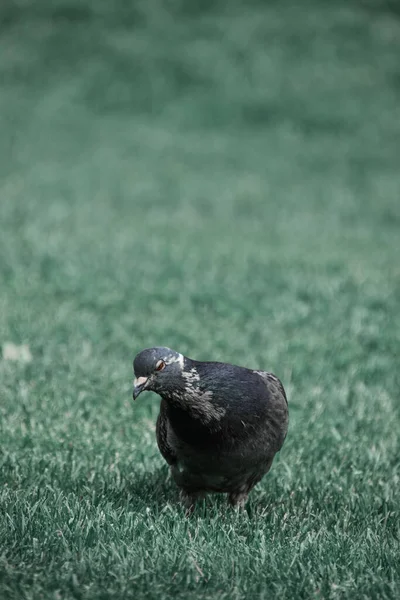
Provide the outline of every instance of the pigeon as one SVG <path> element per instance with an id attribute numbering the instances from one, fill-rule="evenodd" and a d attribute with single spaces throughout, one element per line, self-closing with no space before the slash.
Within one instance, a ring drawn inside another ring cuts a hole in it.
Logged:
<path id="1" fill-rule="evenodd" d="M 287 435 L 289 418 L 287 397 L 281 381 L 272 373 L 219 362 L 203 362 L 191 359 L 167 347 L 146 348 L 138 353 L 132 363 L 135 376 L 133 394 L 134 401 L 144 391 L 153 391 L 161 397 L 160 410 L 156 425 L 156 435 L 158 447 L 163 457 L 170 467 L 172 476 L 180 491 L 181 500 L 188 512 L 192 512 L 197 501 L 210 493 L 226 493 L 231 506 L 244 507 L 250 491 L 269 472 L 276 453 L 281 449 Z"/>

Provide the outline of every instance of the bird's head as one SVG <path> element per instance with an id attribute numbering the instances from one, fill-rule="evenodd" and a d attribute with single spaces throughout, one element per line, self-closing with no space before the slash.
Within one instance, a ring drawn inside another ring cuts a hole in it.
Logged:
<path id="1" fill-rule="evenodd" d="M 184 369 L 185 356 L 167 347 L 155 347 L 153 348 L 145 349 L 136 355 L 133 364 L 133 368 L 135 376 L 133 394 L 133 399 L 136 400 L 140 393 L 146 390 L 158 393 L 171 387 L 173 388 L 175 383 L 182 378 L 182 373 Z"/>

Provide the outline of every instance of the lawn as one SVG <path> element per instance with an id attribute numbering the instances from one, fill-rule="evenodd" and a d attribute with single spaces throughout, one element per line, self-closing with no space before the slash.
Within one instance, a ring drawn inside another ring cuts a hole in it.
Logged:
<path id="1" fill-rule="evenodd" d="M 400 318 L 400 18 L 397 3 L 375 0 L 282 2 L 142 1 L 71 0 L 3 1 L 0 12 L 0 597 L 5 600 L 225 599 L 396 599 L 400 597 Z M 199 360 L 220 360 L 275 372 L 286 386 L 290 410 L 289 435 L 268 476 L 254 490 L 244 513 L 228 509 L 224 497 L 211 497 L 187 520 L 154 439 L 159 400 L 149 393 L 132 402 L 132 359 L 140 349 L 164 344 Z"/>

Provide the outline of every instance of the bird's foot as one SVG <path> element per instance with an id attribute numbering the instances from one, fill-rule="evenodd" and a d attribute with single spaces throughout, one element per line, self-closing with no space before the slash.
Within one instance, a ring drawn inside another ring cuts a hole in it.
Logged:
<path id="1" fill-rule="evenodd" d="M 233 507 L 237 509 L 244 509 L 248 496 L 248 492 L 233 492 L 229 494 L 229 504 Z"/>

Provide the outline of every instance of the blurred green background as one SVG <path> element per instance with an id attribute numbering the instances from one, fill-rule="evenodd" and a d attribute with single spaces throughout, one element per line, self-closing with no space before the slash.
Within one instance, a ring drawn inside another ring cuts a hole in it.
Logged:
<path id="1" fill-rule="evenodd" d="M 400 4 L 396 1 L 250 1 L 3 0 L 0 7 L 0 518 L 0 597 L 5 598 L 254 598 L 399 598 L 399 509 L 400 171 Z M 220 360 L 274 371 L 283 381 L 289 397 L 291 421 L 287 441 L 269 476 L 254 491 L 244 515 L 227 510 L 222 498 L 210 498 L 189 521 L 185 519 L 155 443 L 156 396 L 131 403 L 132 359 L 138 350 L 153 345 L 167 345 L 199 360 Z"/>

